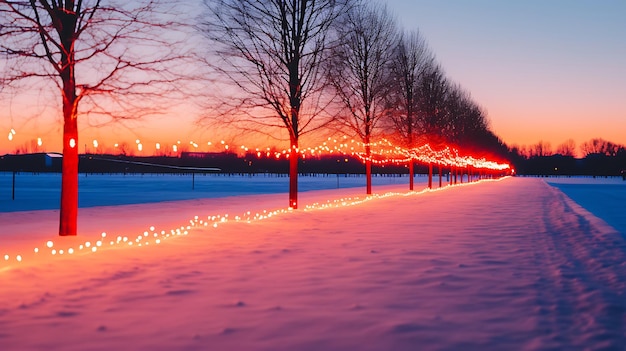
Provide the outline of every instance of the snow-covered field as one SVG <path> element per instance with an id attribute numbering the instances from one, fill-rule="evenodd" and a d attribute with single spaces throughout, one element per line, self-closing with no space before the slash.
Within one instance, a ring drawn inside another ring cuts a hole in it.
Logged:
<path id="1" fill-rule="evenodd" d="M 549 184 L 558 188 L 565 193 L 573 200 L 595 215 L 601 218 L 626 236 L 626 182 L 621 177 L 601 178 L 579 177 L 565 178 L 550 178 L 546 180 Z"/>
<path id="2" fill-rule="evenodd" d="M 79 207 L 83 208 L 87 207 L 134 204 L 231 196 L 257 194 L 271 194 L 285 192 L 288 187 L 288 176 L 271 174 L 241 175 L 217 174 L 97 174 L 81 174 L 79 178 Z M 61 174 L 57 173 L 18 173 L 15 177 L 15 190 L 13 190 L 13 174 L 9 172 L 0 172 L 0 212 L 58 209 L 60 201 Z M 365 179 L 363 175 L 339 175 L 302 176 L 299 179 L 299 191 L 305 191 L 357 187 L 365 187 Z M 373 185 L 408 184 L 408 175 L 399 176 L 377 176 L 373 177 Z M 415 178 L 417 182 L 427 183 L 427 178 L 422 175 Z"/>
<path id="3" fill-rule="evenodd" d="M 624 350 L 626 343 L 626 244 L 623 234 L 540 178 L 511 178 L 408 194 L 405 180 L 373 188 L 380 195 L 365 200 L 363 187 L 308 191 L 300 194 L 300 211 L 285 211 L 286 194 L 260 194 L 129 205 L 88 207 L 80 210 L 80 237 L 56 238 L 57 210 L 1 212 L 0 254 L 11 252 L 9 260 L 0 263 L 0 350 L 486 350 Z M 604 198 L 600 207 L 623 206 L 625 197 Z M 623 193 L 625 183 L 613 183 L 611 193 Z M 587 194 L 593 203 L 596 191 Z"/>

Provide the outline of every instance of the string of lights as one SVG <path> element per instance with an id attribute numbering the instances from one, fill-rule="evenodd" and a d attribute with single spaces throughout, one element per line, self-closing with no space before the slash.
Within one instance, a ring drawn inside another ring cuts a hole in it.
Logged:
<path id="1" fill-rule="evenodd" d="M 54 240 L 49 240 L 31 249 L 27 252 L 3 253 L 0 257 L 0 271 L 4 270 L 29 261 L 45 261 L 70 255 L 83 255 L 106 251 L 106 247 L 145 247 L 158 245 L 169 239 L 188 235 L 195 229 L 205 228 L 214 230 L 223 225 L 234 222 L 252 223 L 269 219 L 276 216 L 294 213 L 293 208 L 283 208 L 274 210 L 246 211 L 237 215 L 222 214 L 214 215 L 196 215 L 180 226 L 167 230 L 158 230 L 155 226 L 151 226 L 142 233 L 129 236 L 124 234 L 111 235 L 103 231 L 97 240 L 87 240 L 77 245 L 72 246 L 63 243 L 65 238 L 58 238 Z M 429 192 L 441 191 L 461 186 L 467 186 L 490 181 L 500 181 L 507 177 L 495 179 L 486 179 L 474 182 L 453 185 L 432 189 L 426 188 L 420 191 L 396 192 L 390 192 L 369 195 L 365 197 L 350 197 L 331 200 L 322 203 L 316 202 L 305 206 L 303 211 L 313 211 L 360 205 L 366 202 L 393 197 L 403 197 L 414 196 Z"/>
<path id="2" fill-rule="evenodd" d="M 244 145 L 232 146 L 224 140 L 215 143 L 210 141 L 201 143 L 189 141 L 188 145 L 195 150 L 204 144 L 217 151 L 226 152 L 254 153 L 258 157 L 263 157 L 279 159 L 283 158 L 287 159 L 295 153 L 304 159 L 311 157 L 320 157 L 326 155 L 349 155 L 357 158 L 364 163 L 370 161 L 375 165 L 399 165 L 414 162 L 426 164 L 433 164 L 446 167 L 457 167 L 462 168 L 471 167 L 478 169 L 501 171 L 510 169 L 510 164 L 501 163 L 483 158 L 476 158 L 470 155 L 462 156 L 458 149 L 447 146 L 440 149 L 434 149 L 431 145 L 426 144 L 411 148 L 405 148 L 395 145 L 387 139 L 383 139 L 377 142 L 367 144 L 351 139 L 347 135 L 340 138 L 329 138 L 320 145 L 313 147 L 276 150 L 269 147 L 263 148 L 250 148 Z M 174 154 L 182 153 L 184 143 L 178 141 L 166 150 L 163 143 L 155 142 L 155 151 L 160 152 L 170 152 Z M 135 142 L 138 153 L 144 150 L 144 144 L 139 138 Z M 93 150 L 97 150 L 100 145 L 97 140 L 92 140 Z M 10 141 L 16 133 L 12 128 L 8 135 Z M 42 140 L 38 138 L 37 144 L 41 146 Z M 114 147 L 119 148 L 121 144 L 116 143 Z M 78 146 L 74 142 L 74 147 Z M 369 154 L 365 151 L 369 149 Z"/>

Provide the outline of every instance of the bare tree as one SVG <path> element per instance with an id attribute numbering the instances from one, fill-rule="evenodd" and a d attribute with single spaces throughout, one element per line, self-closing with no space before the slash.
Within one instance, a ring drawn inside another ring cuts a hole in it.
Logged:
<path id="1" fill-rule="evenodd" d="M 371 170 L 372 166 L 371 147 L 373 133 L 387 112 L 386 96 L 390 91 L 392 85 L 391 64 L 393 57 L 393 45 L 397 40 L 398 32 L 394 19 L 384 6 L 373 3 L 361 3 L 350 9 L 338 24 L 337 32 L 343 43 L 334 49 L 329 74 L 330 80 L 343 109 L 338 122 L 359 136 L 365 145 L 366 163 L 366 193 L 371 195 Z"/>
<path id="2" fill-rule="evenodd" d="M 486 114 L 480 106 L 472 100 L 471 96 L 458 85 L 451 85 L 446 95 L 446 117 L 444 118 L 443 133 L 447 141 L 463 149 L 477 151 L 482 148 L 490 147 L 492 136 Z"/>
<path id="3" fill-rule="evenodd" d="M 555 153 L 564 156 L 572 157 L 575 156 L 576 150 L 576 144 L 574 140 L 572 139 L 568 139 L 557 147 Z"/>
<path id="4" fill-rule="evenodd" d="M 450 85 L 441 67 L 433 61 L 426 68 L 419 85 L 419 100 L 418 104 L 419 112 L 418 126 L 420 143 L 428 143 L 435 147 L 445 142 L 445 129 L 448 124 L 446 120 L 449 115 L 446 110 L 449 89 Z"/>
<path id="5" fill-rule="evenodd" d="M 551 144 L 548 142 L 543 141 L 539 141 L 539 142 L 529 147 L 530 151 L 530 156 L 533 157 L 542 157 L 549 156 L 553 155 Z"/>
<path id="6" fill-rule="evenodd" d="M 78 197 L 78 117 L 85 113 L 95 117 L 100 123 L 137 116 L 154 110 L 152 101 L 147 97 L 160 97 L 168 90 L 163 83 L 171 83 L 171 78 L 166 74 L 174 58 L 172 41 L 176 41 L 176 35 L 163 33 L 164 29 L 173 27 L 171 8 L 162 9 L 158 0 L 128 1 L 75 0 L 55 1 L 43 0 L 17 1 L 0 1 L 0 56 L 11 69 L 2 76 L 2 85 L 18 90 L 33 87 L 60 91 L 63 120 L 63 153 L 59 235 L 77 235 Z M 131 99 L 136 94 L 141 94 L 143 99 Z"/>
<path id="7" fill-rule="evenodd" d="M 217 57 L 215 61 L 207 60 L 211 68 L 239 90 L 229 97 L 229 101 L 221 107 L 221 115 L 234 116 L 241 122 L 256 124 L 256 130 L 279 128 L 288 132 L 290 147 L 290 167 L 289 206 L 297 209 L 298 181 L 299 142 L 301 136 L 322 127 L 326 121 L 321 118 L 319 104 L 323 82 L 323 76 L 320 69 L 329 41 L 329 27 L 346 6 L 346 0 L 322 0 L 318 1 L 298 0 L 205 0 L 209 15 L 199 27 L 211 42 L 212 58 Z"/>
<path id="8" fill-rule="evenodd" d="M 624 146 L 599 138 L 595 138 L 591 140 L 582 143 L 580 147 L 584 155 L 587 156 L 591 154 L 598 154 L 608 156 L 616 156 L 620 151 L 624 149 Z"/>
<path id="9" fill-rule="evenodd" d="M 393 85 L 387 97 L 389 116 L 393 128 L 407 148 L 414 147 L 418 127 L 419 95 L 419 84 L 427 67 L 434 59 L 428 49 L 425 41 L 417 30 L 416 30 L 398 37 L 398 43 L 394 51 L 391 63 L 391 70 Z M 413 191 L 414 161 L 409 161 L 409 188 Z"/>
<path id="10" fill-rule="evenodd" d="M 512 147 L 512 152 L 516 152 L 519 157 L 523 159 L 528 160 L 531 156 L 527 145 L 519 145 L 521 146 L 514 145 L 513 149 Z"/>

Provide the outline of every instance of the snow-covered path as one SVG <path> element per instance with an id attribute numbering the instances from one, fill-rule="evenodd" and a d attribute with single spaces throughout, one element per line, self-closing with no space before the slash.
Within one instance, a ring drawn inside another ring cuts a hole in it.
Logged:
<path id="1" fill-rule="evenodd" d="M 498 350 L 589 349 L 624 350 L 626 338 L 626 243 L 620 234 L 539 179 L 508 179 L 410 196 L 394 196 L 345 207 L 289 213 L 252 223 L 230 222 L 216 229 L 195 229 L 188 236 L 169 239 L 164 244 L 138 248 L 108 249 L 98 253 L 26 264 L 0 272 L 0 350 L 209 350 Z M 270 196 L 264 195 L 246 204 L 266 205 Z M 108 208 L 90 218 L 113 216 Z"/>

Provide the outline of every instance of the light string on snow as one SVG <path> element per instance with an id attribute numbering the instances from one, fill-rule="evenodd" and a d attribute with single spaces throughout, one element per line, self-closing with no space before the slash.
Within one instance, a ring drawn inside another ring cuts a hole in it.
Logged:
<path id="1" fill-rule="evenodd" d="M 251 223 L 272 218 L 276 216 L 297 212 L 290 208 L 284 208 L 275 210 L 247 211 L 233 217 L 228 214 L 203 216 L 196 215 L 185 224 L 170 230 L 157 230 L 155 226 L 151 226 L 144 232 L 133 236 L 121 235 L 111 236 L 103 231 L 99 238 L 94 240 L 87 240 L 74 246 L 62 245 L 57 241 L 49 240 L 45 243 L 30 250 L 31 254 L 36 255 L 38 259 L 48 259 L 96 253 L 106 248 L 123 247 L 144 247 L 158 245 L 171 238 L 189 235 L 191 230 L 200 228 L 215 229 L 226 223 Z M 494 179 L 485 179 L 473 182 L 451 185 L 432 189 L 426 188 L 420 191 L 396 192 L 388 192 L 380 194 L 375 194 L 364 197 L 349 197 L 331 200 L 322 203 L 316 202 L 305 206 L 303 211 L 313 211 L 359 205 L 370 201 L 392 197 L 402 197 L 413 196 L 425 193 L 445 190 L 461 186 L 467 186 L 489 181 L 500 181 L 508 177 Z M 20 253 L 11 254 L 5 253 L 0 258 L 0 272 L 9 268 L 16 264 L 23 264 L 26 260 L 27 255 Z"/>

